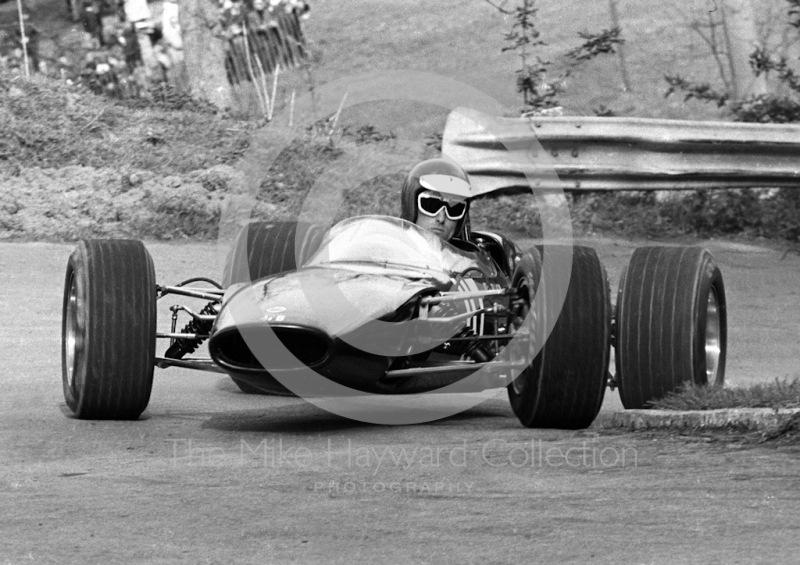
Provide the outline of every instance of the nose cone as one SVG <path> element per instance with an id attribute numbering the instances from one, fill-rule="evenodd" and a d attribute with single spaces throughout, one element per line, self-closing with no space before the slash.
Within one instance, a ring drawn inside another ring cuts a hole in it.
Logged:
<path id="1" fill-rule="evenodd" d="M 214 334 L 209 342 L 209 351 L 215 362 L 229 372 L 244 373 L 293 370 L 306 367 L 312 369 L 320 368 L 327 364 L 333 351 L 333 345 L 329 337 L 314 328 L 298 326 L 272 326 L 263 324 L 251 325 L 228 326 Z"/>
<path id="2" fill-rule="evenodd" d="M 309 367 L 324 364 L 330 356 L 334 341 L 341 336 L 367 334 L 376 321 L 393 315 L 398 309 L 423 291 L 430 288 L 430 283 L 408 280 L 401 277 L 362 273 L 347 270 L 314 268 L 285 274 L 272 279 L 258 281 L 237 291 L 225 302 L 212 330 L 208 348 L 216 362 L 228 370 L 233 365 L 271 370 L 288 369 L 299 364 Z M 294 357 L 284 355 L 287 348 Z"/>

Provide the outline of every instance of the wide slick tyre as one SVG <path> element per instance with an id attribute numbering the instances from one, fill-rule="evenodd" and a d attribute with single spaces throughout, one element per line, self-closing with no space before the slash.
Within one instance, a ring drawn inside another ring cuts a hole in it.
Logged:
<path id="1" fill-rule="evenodd" d="M 242 228 L 236 237 L 233 248 L 227 258 L 223 273 L 222 284 L 224 288 L 239 283 L 245 283 L 283 272 L 294 270 L 315 252 L 321 243 L 323 233 L 319 227 L 313 224 L 294 222 L 253 222 Z M 232 377 L 233 381 L 241 391 L 247 394 L 271 394 L 262 391 L 247 383 Z"/>
<path id="2" fill-rule="evenodd" d="M 629 409 L 646 408 L 652 402 L 676 390 L 686 381 L 699 385 L 723 385 L 727 345 L 727 321 L 725 290 L 721 271 L 709 250 L 697 247 L 644 247 L 635 250 L 621 281 L 618 297 L 616 328 L 616 378 L 623 406 Z"/>
<path id="3" fill-rule="evenodd" d="M 62 382 L 66 404 L 78 418 L 128 420 L 137 419 L 147 406 L 152 388 L 156 342 L 156 281 L 152 257 L 141 242 L 130 240 L 90 240 L 80 242 L 69 258 L 65 280 L 62 326 Z"/>
<path id="4" fill-rule="evenodd" d="M 319 227 L 313 224 L 293 222 L 253 222 L 242 228 L 235 238 L 233 248 L 227 258 L 223 273 L 222 284 L 224 289 L 233 284 L 253 281 L 286 271 L 294 270 L 314 253 L 320 245 L 323 233 Z"/>
<path id="5" fill-rule="evenodd" d="M 544 339 L 544 329 L 551 320 L 552 331 L 529 367 L 508 386 L 508 393 L 513 411 L 524 426 L 534 428 L 582 429 L 588 427 L 594 420 L 602 404 L 606 384 L 610 353 L 611 310 L 609 288 L 606 273 L 594 250 L 589 248 L 556 246 L 546 246 L 541 249 L 543 260 L 537 268 L 544 268 L 536 292 L 543 292 L 542 307 L 535 311 L 532 328 L 537 340 Z M 528 252 L 521 262 L 512 280 L 517 289 L 523 286 L 530 304 L 534 304 L 529 281 L 536 278 L 536 261 L 529 260 L 539 251 L 534 249 Z M 566 294 L 557 290 L 569 278 Z"/>

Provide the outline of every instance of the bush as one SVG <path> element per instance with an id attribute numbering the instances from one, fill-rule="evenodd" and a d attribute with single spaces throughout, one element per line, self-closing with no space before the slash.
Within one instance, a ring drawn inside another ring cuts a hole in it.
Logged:
<path id="1" fill-rule="evenodd" d="M 612 230 L 633 236 L 664 237 L 686 234 L 695 234 L 703 236 L 720 235 L 741 235 L 800 242 L 800 193 L 795 189 L 783 188 L 779 189 L 741 189 L 686 191 L 672 193 L 666 198 L 659 200 L 653 192 L 605 193 L 582 197 L 586 202 L 582 208 L 573 204 L 573 217 L 577 225 L 586 228 Z"/>
<path id="2" fill-rule="evenodd" d="M 676 219 L 686 228 L 703 233 L 735 234 L 742 233 L 800 242 L 800 196 L 795 188 L 769 191 L 755 190 L 698 191 L 685 199 L 680 207 L 662 211 L 663 215 Z M 729 91 L 717 89 L 708 84 L 689 81 L 678 75 L 668 75 L 664 78 L 670 85 L 665 96 L 681 92 L 686 100 L 693 98 L 708 103 L 713 103 L 733 117 L 734 121 L 760 123 L 800 123 L 800 76 L 790 65 L 787 57 L 770 51 L 765 46 L 757 46 L 750 55 L 750 66 L 755 76 L 774 76 L 782 93 L 751 95 L 741 100 L 734 100 Z M 800 27 L 800 0 L 786 0 L 787 16 L 785 36 L 796 35 Z"/>

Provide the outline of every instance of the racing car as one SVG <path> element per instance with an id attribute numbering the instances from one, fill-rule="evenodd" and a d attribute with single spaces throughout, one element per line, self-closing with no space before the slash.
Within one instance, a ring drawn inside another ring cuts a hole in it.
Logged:
<path id="1" fill-rule="evenodd" d="M 590 426 L 600 409 L 606 388 L 618 387 L 624 408 L 643 408 L 687 382 L 723 384 L 727 337 L 725 289 L 720 269 L 709 251 L 699 247 L 643 247 L 635 250 L 625 271 L 613 307 L 608 277 L 595 251 L 588 247 L 544 243 L 523 251 L 508 236 L 473 230 L 469 239 L 446 241 L 406 220 L 383 216 L 362 216 L 344 220 L 325 232 L 317 226 L 296 222 L 256 222 L 244 227 L 235 240 L 220 282 L 198 276 L 170 286 L 157 283 L 152 258 L 142 242 L 134 240 L 83 240 L 68 260 L 64 289 L 62 339 L 63 386 L 66 403 L 76 417 L 88 419 L 137 419 L 149 404 L 155 368 L 181 367 L 228 374 L 243 392 L 310 396 L 414 394 L 428 392 L 467 392 L 506 387 L 514 414 L 525 427 L 579 429 Z M 156 302 L 168 296 L 203 301 L 203 306 L 172 305 L 171 331 L 158 331 Z M 205 341 L 208 355 L 195 355 Z M 157 341 L 168 341 L 157 355 Z M 613 348 L 615 372 L 609 373 Z"/>

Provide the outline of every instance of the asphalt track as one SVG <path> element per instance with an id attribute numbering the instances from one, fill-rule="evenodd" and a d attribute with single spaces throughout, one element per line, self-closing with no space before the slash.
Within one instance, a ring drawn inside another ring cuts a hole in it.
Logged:
<path id="1" fill-rule="evenodd" d="M 0 244 L 0 560 L 5 563 L 602 563 L 796 563 L 800 542 L 800 469 L 797 450 L 673 435 L 522 429 L 512 414 L 503 393 L 464 413 L 433 423 L 401 427 L 370 426 L 332 415 L 297 399 L 243 395 L 225 377 L 184 370 L 157 371 L 150 407 L 138 422 L 90 422 L 71 419 L 63 403 L 60 379 L 60 329 L 63 274 L 71 244 Z M 735 386 L 800 375 L 800 257 L 750 243 L 704 242 L 721 262 L 728 293 L 730 336 L 728 383 Z M 213 244 L 150 244 L 160 281 L 173 283 L 197 274 L 218 278 L 216 250 Z M 614 287 L 635 244 L 628 241 L 594 240 Z M 609 391 L 603 411 L 620 410 L 618 397 Z"/>

